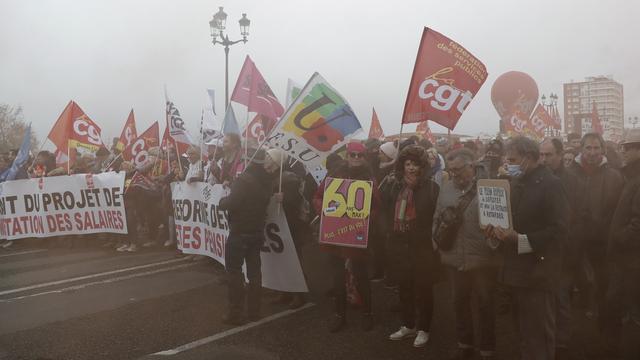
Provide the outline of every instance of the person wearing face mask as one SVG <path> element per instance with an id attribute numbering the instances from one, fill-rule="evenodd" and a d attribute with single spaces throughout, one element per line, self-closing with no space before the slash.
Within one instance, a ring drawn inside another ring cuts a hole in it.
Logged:
<path id="1" fill-rule="evenodd" d="M 494 292 L 499 261 L 497 253 L 488 245 L 479 225 L 478 202 L 476 191 L 476 180 L 484 169 L 481 165 L 475 166 L 473 153 L 467 149 L 459 149 L 449 153 L 447 157 L 448 171 L 452 179 L 444 181 L 439 194 L 434 219 L 434 236 L 438 236 L 438 227 L 451 225 L 444 220 L 447 213 L 454 212 L 460 217 L 459 224 L 448 245 L 442 243 L 439 249 L 442 262 L 448 268 L 453 290 L 453 302 L 456 315 L 456 324 L 458 347 L 449 359 L 453 360 L 472 359 L 474 355 L 474 318 L 477 319 L 479 334 L 478 344 L 481 360 L 493 359 L 495 348 L 495 329 Z M 472 308 L 472 293 L 476 293 L 477 311 Z"/>
<path id="2" fill-rule="evenodd" d="M 225 266 L 227 275 L 228 295 L 228 311 L 223 321 L 228 324 L 236 325 L 243 324 L 245 320 L 244 309 L 246 296 L 248 317 L 249 321 L 257 321 L 260 316 L 262 280 L 260 250 L 264 242 L 264 229 L 268 206 L 272 193 L 272 181 L 277 175 L 279 165 L 272 161 L 266 162 L 266 152 L 261 149 L 256 151 L 246 170 L 231 184 L 230 194 L 220 200 L 219 209 L 228 211 L 229 233 L 225 250 Z M 242 264 L 246 263 L 248 286 L 245 295 L 245 281 L 242 269 Z M 254 150 L 250 150 L 248 154 L 254 154 Z"/>
<path id="3" fill-rule="evenodd" d="M 390 221 L 390 242 L 397 261 L 398 271 L 399 295 L 401 306 L 401 327 L 395 332 L 389 335 L 390 340 L 397 341 L 414 336 L 413 347 L 423 347 L 428 343 L 433 310 L 433 286 L 440 273 L 440 262 L 431 242 L 431 229 L 439 188 L 428 176 L 429 168 L 427 156 L 424 149 L 416 145 L 409 145 L 401 151 L 396 164 L 395 179 L 383 203 Z"/>
<path id="4" fill-rule="evenodd" d="M 569 203 L 561 181 L 546 167 L 539 164 L 540 151 L 537 143 L 527 137 L 517 137 L 510 140 L 506 147 L 506 158 L 511 177 L 510 196 L 513 225 L 511 229 L 489 226 L 485 229 L 485 235 L 493 240 L 498 240 L 503 262 L 497 279 L 509 288 L 513 296 L 514 308 L 514 315 L 520 339 L 521 360 L 543 360 L 555 358 L 555 291 L 558 285 L 558 275 L 561 269 L 562 247 L 568 237 L 569 213 Z"/>
<path id="5" fill-rule="evenodd" d="M 610 167 L 605 154 L 605 143 L 601 135 L 594 133 L 590 133 L 583 136 L 581 144 L 581 152 L 576 158 L 571 169 L 585 185 L 585 190 L 581 197 L 582 200 L 578 215 L 584 225 L 583 243 L 586 257 L 593 271 L 594 285 L 586 291 L 590 304 L 588 312 L 588 317 L 597 317 L 598 328 L 603 334 L 610 350 L 617 348 L 614 344 L 617 338 L 618 326 L 607 320 L 613 317 L 606 313 L 606 299 L 607 289 L 609 285 L 606 260 L 607 238 L 611 223 L 624 183 L 622 176 L 618 171 Z"/>
<path id="6" fill-rule="evenodd" d="M 369 265 L 368 249 L 353 248 L 325 245 L 320 247 L 330 253 L 331 272 L 333 277 L 333 293 L 335 297 L 334 309 L 335 313 L 329 325 L 329 332 L 334 333 L 340 331 L 346 326 L 346 309 L 347 301 L 345 260 L 350 260 L 357 290 L 362 299 L 362 314 L 361 327 L 363 331 L 371 331 L 373 326 L 371 294 L 368 265 Z M 370 234 L 373 224 L 377 223 L 380 201 L 380 197 L 374 176 L 366 159 L 366 148 L 361 142 L 353 141 L 346 144 L 347 160 L 331 173 L 333 178 L 365 180 L 373 182 L 373 188 L 370 219 Z M 326 178 L 320 184 L 314 196 L 313 205 L 317 214 L 321 214 Z"/>

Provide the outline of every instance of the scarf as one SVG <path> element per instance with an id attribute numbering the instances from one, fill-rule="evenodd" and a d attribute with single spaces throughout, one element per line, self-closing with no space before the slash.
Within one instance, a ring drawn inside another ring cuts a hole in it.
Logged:
<path id="1" fill-rule="evenodd" d="M 416 211 L 414 199 L 414 190 L 418 182 L 418 177 L 414 175 L 405 174 L 403 180 L 403 186 L 396 200 L 394 220 L 394 230 L 400 232 L 406 232 L 411 229 L 416 218 Z"/>

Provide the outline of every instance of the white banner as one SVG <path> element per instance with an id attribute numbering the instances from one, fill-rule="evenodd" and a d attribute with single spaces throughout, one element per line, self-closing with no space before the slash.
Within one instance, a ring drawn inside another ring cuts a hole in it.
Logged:
<path id="1" fill-rule="evenodd" d="M 46 237 L 73 234 L 112 233 L 127 234 L 127 228 L 123 192 L 125 173 L 110 172 L 95 175 L 89 174 L 28 179 L 0 183 L 0 238 L 10 240 L 31 237 Z"/>
<path id="2" fill-rule="evenodd" d="M 190 254 L 204 255 L 212 258 L 224 265 L 225 246 L 229 232 L 228 214 L 218 208 L 220 199 L 228 194 L 228 190 L 223 188 L 221 184 L 211 185 L 200 182 L 189 184 L 185 182 L 175 182 L 171 184 L 172 190 L 172 199 L 178 247 L 183 253 Z M 261 250 L 262 272 L 262 285 L 267 288 L 287 292 L 309 292 L 283 210 L 278 211 L 278 205 L 273 198 L 269 205 L 265 227 L 265 242 Z"/>

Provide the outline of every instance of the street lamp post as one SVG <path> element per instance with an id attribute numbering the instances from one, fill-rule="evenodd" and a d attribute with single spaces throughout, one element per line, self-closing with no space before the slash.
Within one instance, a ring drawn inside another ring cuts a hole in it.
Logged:
<path id="1" fill-rule="evenodd" d="M 225 55 L 225 110 L 228 106 L 229 101 L 228 88 L 228 61 L 229 47 L 240 42 L 244 43 L 248 42 L 247 37 L 249 33 L 250 20 L 246 17 L 246 13 L 243 13 L 239 22 L 242 39 L 236 40 L 235 41 L 229 40 L 228 34 L 225 33 L 225 29 L 227 14 L 223 11 L 223 7 L 219 7 L 219 11 L 213 15 L 213 19 L 209 22 L 212 40 L 212 45 L 219 44 L 224 45 Z"/>

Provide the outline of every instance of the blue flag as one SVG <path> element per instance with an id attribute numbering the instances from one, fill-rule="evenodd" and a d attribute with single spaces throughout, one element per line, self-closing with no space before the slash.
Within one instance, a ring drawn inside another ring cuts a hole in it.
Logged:
<path id="1" fill-rule="evenodd" d="M 15 180 L 18 173 L 22 166 L 28 161 L 31 144 L 31 124 L 29 124 L 25 130 L 25 132 L 21 146 L 16 157 L 13 162 L 12 166 L 7 170 L 0 175 L 0 182 L 5 181 Z"/>
<path id="2" fill-rule="evenodd" d="M 224 120 L 222 133 L 226 135 L 226 134 L 230 134 L 232 133 L 240 135 L 240 132 L 238 124 L 232 107 L 231 104 L 229 104 Z"/>

